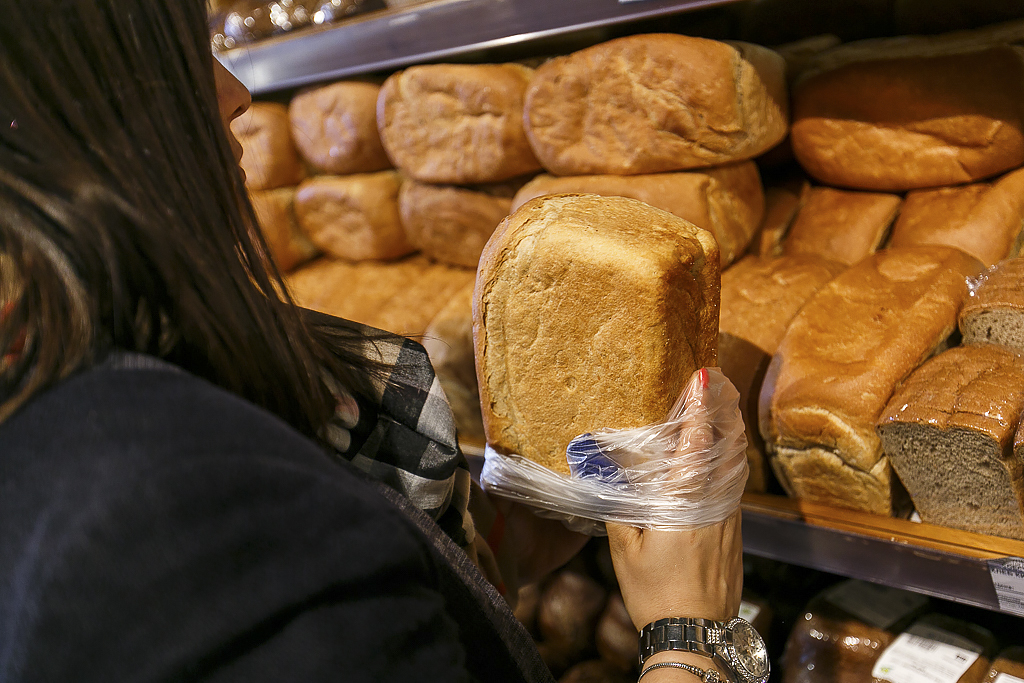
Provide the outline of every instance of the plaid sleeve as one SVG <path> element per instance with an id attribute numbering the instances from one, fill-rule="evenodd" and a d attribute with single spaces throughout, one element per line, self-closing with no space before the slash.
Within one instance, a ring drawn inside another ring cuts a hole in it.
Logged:
<path id="1" fill-rule="evenodd" d="M 366 355 L 391 368 L 385 380 L 373 382 L 373 396 L 355 398 L 335 383 L 329 383 L 338 400 L 338 409 L 327 436 L 338 452 L 366 473 L 401 493 L 432 517 L 457 544 L 466 547 L 473 543 L 475 534 L 472 517 L 468 510 L 471 480 L 468 464 L 459 449 L 453 415 L 447 400 L 423 347 L 415 341 L 398 336 L 367 341 Z"/>

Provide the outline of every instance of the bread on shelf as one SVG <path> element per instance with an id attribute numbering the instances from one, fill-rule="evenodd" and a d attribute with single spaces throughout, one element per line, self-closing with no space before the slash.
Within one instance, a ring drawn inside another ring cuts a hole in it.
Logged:
<path id="1" fill-rule="evenodd" d="M 565 451 L 571 438 L 602 427 L 629 428 L 662 421 L 695 369 L 716 364 L 720 275 L 718 247 L 712 234 L 674 215 L 632 199 L 591 195 L 558 195 L 531 200 L 499 225 L 480 258 L 474 301 L 474 338 L 484 426 L 488 443 L 500 453 L 522 455 L 554 471 L 569 474 Z"/>
<path id="2" fill-rule="evenodd" d="M 250 191 L 274 189 L 298 184 L 306 175 L 291 137 L 287 108 L 282 104 L 274 102 L 253 102 L 246 112 L 231 122 L 230 128 L 242 147 L 243 153 L 239 164 L 246 175 L 246 186 Z"/>
<path id="3" fill-rule="evenodd" d="M 977 344 L 949 349 L 927 361 L 906 379 L 892 397 L 879 420 L 877 429 L 886 455 L 924 522 L 980 533 L 1024 540 L 1024 465 L 1013 457 L 1013 437 L 1024 410 L 1024 357 L 1007 348 L 993 344 Z"/>
<path id="4" fill-rule="evenodd" d="M 765 206 L 764 217 L 758 230 L 748 249 L 749 253 L 767 258 L 781 256 L 783 251 L 782 244 L 796 216 L 807 199 L 811 188 L 807 181 L 769 186 L 765 188 Z"/>
<path id="5" fill-rule="evenodd" d="M 295 187 L 263 191 L 254 191 L 249 194 L 262 234 L 275 264 L 279 271 L 286 272 L 314 257 L 319 251 L 298 226 L 294 211 Z"/>
<path id="6" fill-rule="evenodd" d="M 1001 344 L 1024 352 L 1024 257 L 1018 257 L 1000 263 L 988 271 L 966 301 L 959 317 L 959 325 L 964 344 L 981 343 Z"/>
<path id="7" fill-rule="evenodd" d="M 809 501 L 885 515 L 901 512 L 901 492 L 874 426 L 899 383 L 936 350 L 942 347 L 955 328 L 957 314 L 968 290 L 966 279 L 978 274 L 982 267 L 976 259 L 950 247 L 917 247 L 879 251 L 856 264 L 824 286 L 795 316 L 768 368 L 759 399 L 760 428 L 776 474 L 789 494 Z"/>

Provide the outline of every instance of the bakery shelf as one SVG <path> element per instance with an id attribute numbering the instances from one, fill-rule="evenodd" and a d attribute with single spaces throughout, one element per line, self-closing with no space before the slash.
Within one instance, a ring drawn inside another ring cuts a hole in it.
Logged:
<path id="1" fill-rule="evenodd" d="M 453 58 L 482 50 L 504 47 L 610 25 L 731 3 L 738 0 L 432 0 L 425 3 L 401 9 L 383 10 L 337 24 L 311 29 L 218 53 L 219 60 L 256 95 L 327 80 L 399 68 L 412 64 Z"/>
<path id="2" fill-rule="evenodd" d="M 747 493 L 743 500 L 744 551 L 754 555 L 921 593 L 935 597 L 1011 614 L 1021 615 L 1019 608 L 1001 606 L 993 581 L 989 561 L 1005 558 L 1024 558 L 1024 542 L 805 503 L 776 496 Z"/>

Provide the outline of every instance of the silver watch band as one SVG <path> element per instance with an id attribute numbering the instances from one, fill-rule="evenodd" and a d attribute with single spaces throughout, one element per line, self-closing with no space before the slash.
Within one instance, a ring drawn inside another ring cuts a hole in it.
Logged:
<path id="1" fill-rule="evenodd" d="M 692 652 L 711 657 L 715 656 L 715 646 L 724 644 L 724 623 L 712 620 L 697 618 L 678 618 L 672 617 L 657 620 L 645 626 L 640 632 L 639 645 L 639 660 L 641 668 L 648 657 L 658 652 L 673 650 Z"/>

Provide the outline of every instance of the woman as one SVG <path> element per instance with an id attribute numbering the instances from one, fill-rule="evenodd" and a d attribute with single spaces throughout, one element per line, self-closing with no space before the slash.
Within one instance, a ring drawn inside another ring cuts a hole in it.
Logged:
<path id="1" fill-rule="evenodd" d="M 444 403 L 433 396 L 419 346 L 340 321 L 298 313 L 287 297 L 257 231 L 237 164 L 240 148 L 224 129 L 248 104 L 248 93 L 210 57 L 203 0 L 0 0 L 0 314 L 0 681 L 247 680 L 545 680 L 549 677 L 527 635 L 470 560 L 476 550 L 487 554 L 465 509 L 470 490 Z M 626 605 L 638 627 L 663 616 L 729 617 L 739 605 L 739 532 L 737 519 L 690 534 L 610 528 Z M 507 508 L 509 543 L 521 550 L 517 569 L 527 581 L 558 565 L 581 543 L 520 510 Z M 684 679 L 687 672 L 661 668 L 645 681 Z M 649 660 L 689 661 L 694 655 L 666 652 Z"/>

